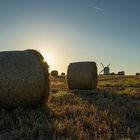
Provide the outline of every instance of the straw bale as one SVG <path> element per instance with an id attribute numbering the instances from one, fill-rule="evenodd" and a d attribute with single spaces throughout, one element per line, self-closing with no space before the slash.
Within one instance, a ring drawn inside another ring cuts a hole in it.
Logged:
<path id="1" fill-rule="evenodd" d="M 53 70 L 52 72 L 51 70 L 51 75 L 54 77 L 58 77 L 58 71 L 57 70 Z"/>
<path id="2" fill-rule="evenodd" d="M 35 50 L 27 50 L 23 51 L 12 51 L 0 52 L 0 107 L 7 108 L 9 109 L 21 106 L 31 106 L 35 105 L 39 103 L 43 103 L 43 104 L 48 100 L 49 94 L 49 80 L 48 65 L 44 60 L 43 56 L 38 52 Z"/>
<path id="3" fill-rule="evenodd" d="M 61 76 L 65 76 L 65 73 L 63 72 L 62 71 Z"/>
<path id="4" fill-rule="evenodd" d="M 97 78 L 98 80 L 97 71 L 97 67 L 95 62 L 77 62 L 73 63 L 70 63 L 68 67 L 67 74 L 67 78 L 68 88 L 71 89 L 96 89 L 97 87 Z"/>

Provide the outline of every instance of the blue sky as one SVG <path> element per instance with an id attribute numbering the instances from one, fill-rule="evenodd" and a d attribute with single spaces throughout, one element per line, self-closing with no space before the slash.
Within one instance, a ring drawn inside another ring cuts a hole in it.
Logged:
<path id="1" fill-rule="evenodd" d="M 0 51 L 13 50 L 22 50 L 31 48 L 39 50 L 46 57 L 49 62 L 51 69 L 58 69 L 60 73 L 67 70 L 67 67 L 70 62 L 81 61 L 93 61 L 97 62 L 98 67 L 98 71 L 102 70 L 100 63 L 101 62 L 105 65 L 111 64 L 111 71 L 117 72 L 125 69 L 126 74 L 135 74 L 136 72 L 140 72 L 139 56 L 140 48 L 140 2 L 139 0 L 0 0 Z"/>

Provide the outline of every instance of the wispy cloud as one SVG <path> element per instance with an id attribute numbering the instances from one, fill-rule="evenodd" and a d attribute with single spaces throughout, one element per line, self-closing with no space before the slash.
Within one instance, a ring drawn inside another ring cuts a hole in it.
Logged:
<path id="1" fill-rule="evenodd" d="M 99 11 L 103 11 L 103 9 L 97 6 L 94 6 L 93 8 Z"/>

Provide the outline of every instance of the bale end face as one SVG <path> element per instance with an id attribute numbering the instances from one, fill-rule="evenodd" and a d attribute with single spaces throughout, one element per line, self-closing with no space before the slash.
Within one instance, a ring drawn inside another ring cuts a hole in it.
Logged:
<path id="1" fill-rule="evenodd" d="M 71 89 L 80 89 L 87 90 L 96 89 L 97 87 L 97 78 L 98 80 L 97 71 L 97 67 L 95 62 L 78 62 L 74 63 L 71 63 L 68 67 L 67 74 L 67 78 L 68 88 Z"/>

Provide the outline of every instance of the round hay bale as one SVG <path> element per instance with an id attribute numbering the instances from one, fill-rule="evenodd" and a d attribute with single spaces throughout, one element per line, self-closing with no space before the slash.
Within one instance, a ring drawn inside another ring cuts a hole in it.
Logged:
<path id="1" fill-rule="evenodd" d="M 41 102 L 44 103 L 48 100 L 49 94 L 49 80 L 48 65 L 44 60 L 43 56 L 38 52 L 34 50 L 27 50 L 23 51 L 14 51 L 0 52 L 0 107 L 9 109 L 11 108 L 15 108 L 21 106 L 32 106 L 37 104 Z"/>
<path id="2" fill-rule="evenodd" d="M 75 62 L 77 63 L 73 63 L 69 64 L 67 72 L 67 78 L 68 88 L 71 89 L 96 89 L 97 87 L 97 78 L 98 80 L 97 71 L 97 67 L 95 62 Z"/>
<path id="3" fill-rule="evenodd" d="M 51 75 L 54 77 L 58 77 L 58 71 L 57 70 L 53 70 L 52 72 L 51 70 Z"/>
<path id="4" fill-rule="evenodd" d="M 65 76 L 65 73 L 63 72 L 62 71 L 61 76 Z"/>

